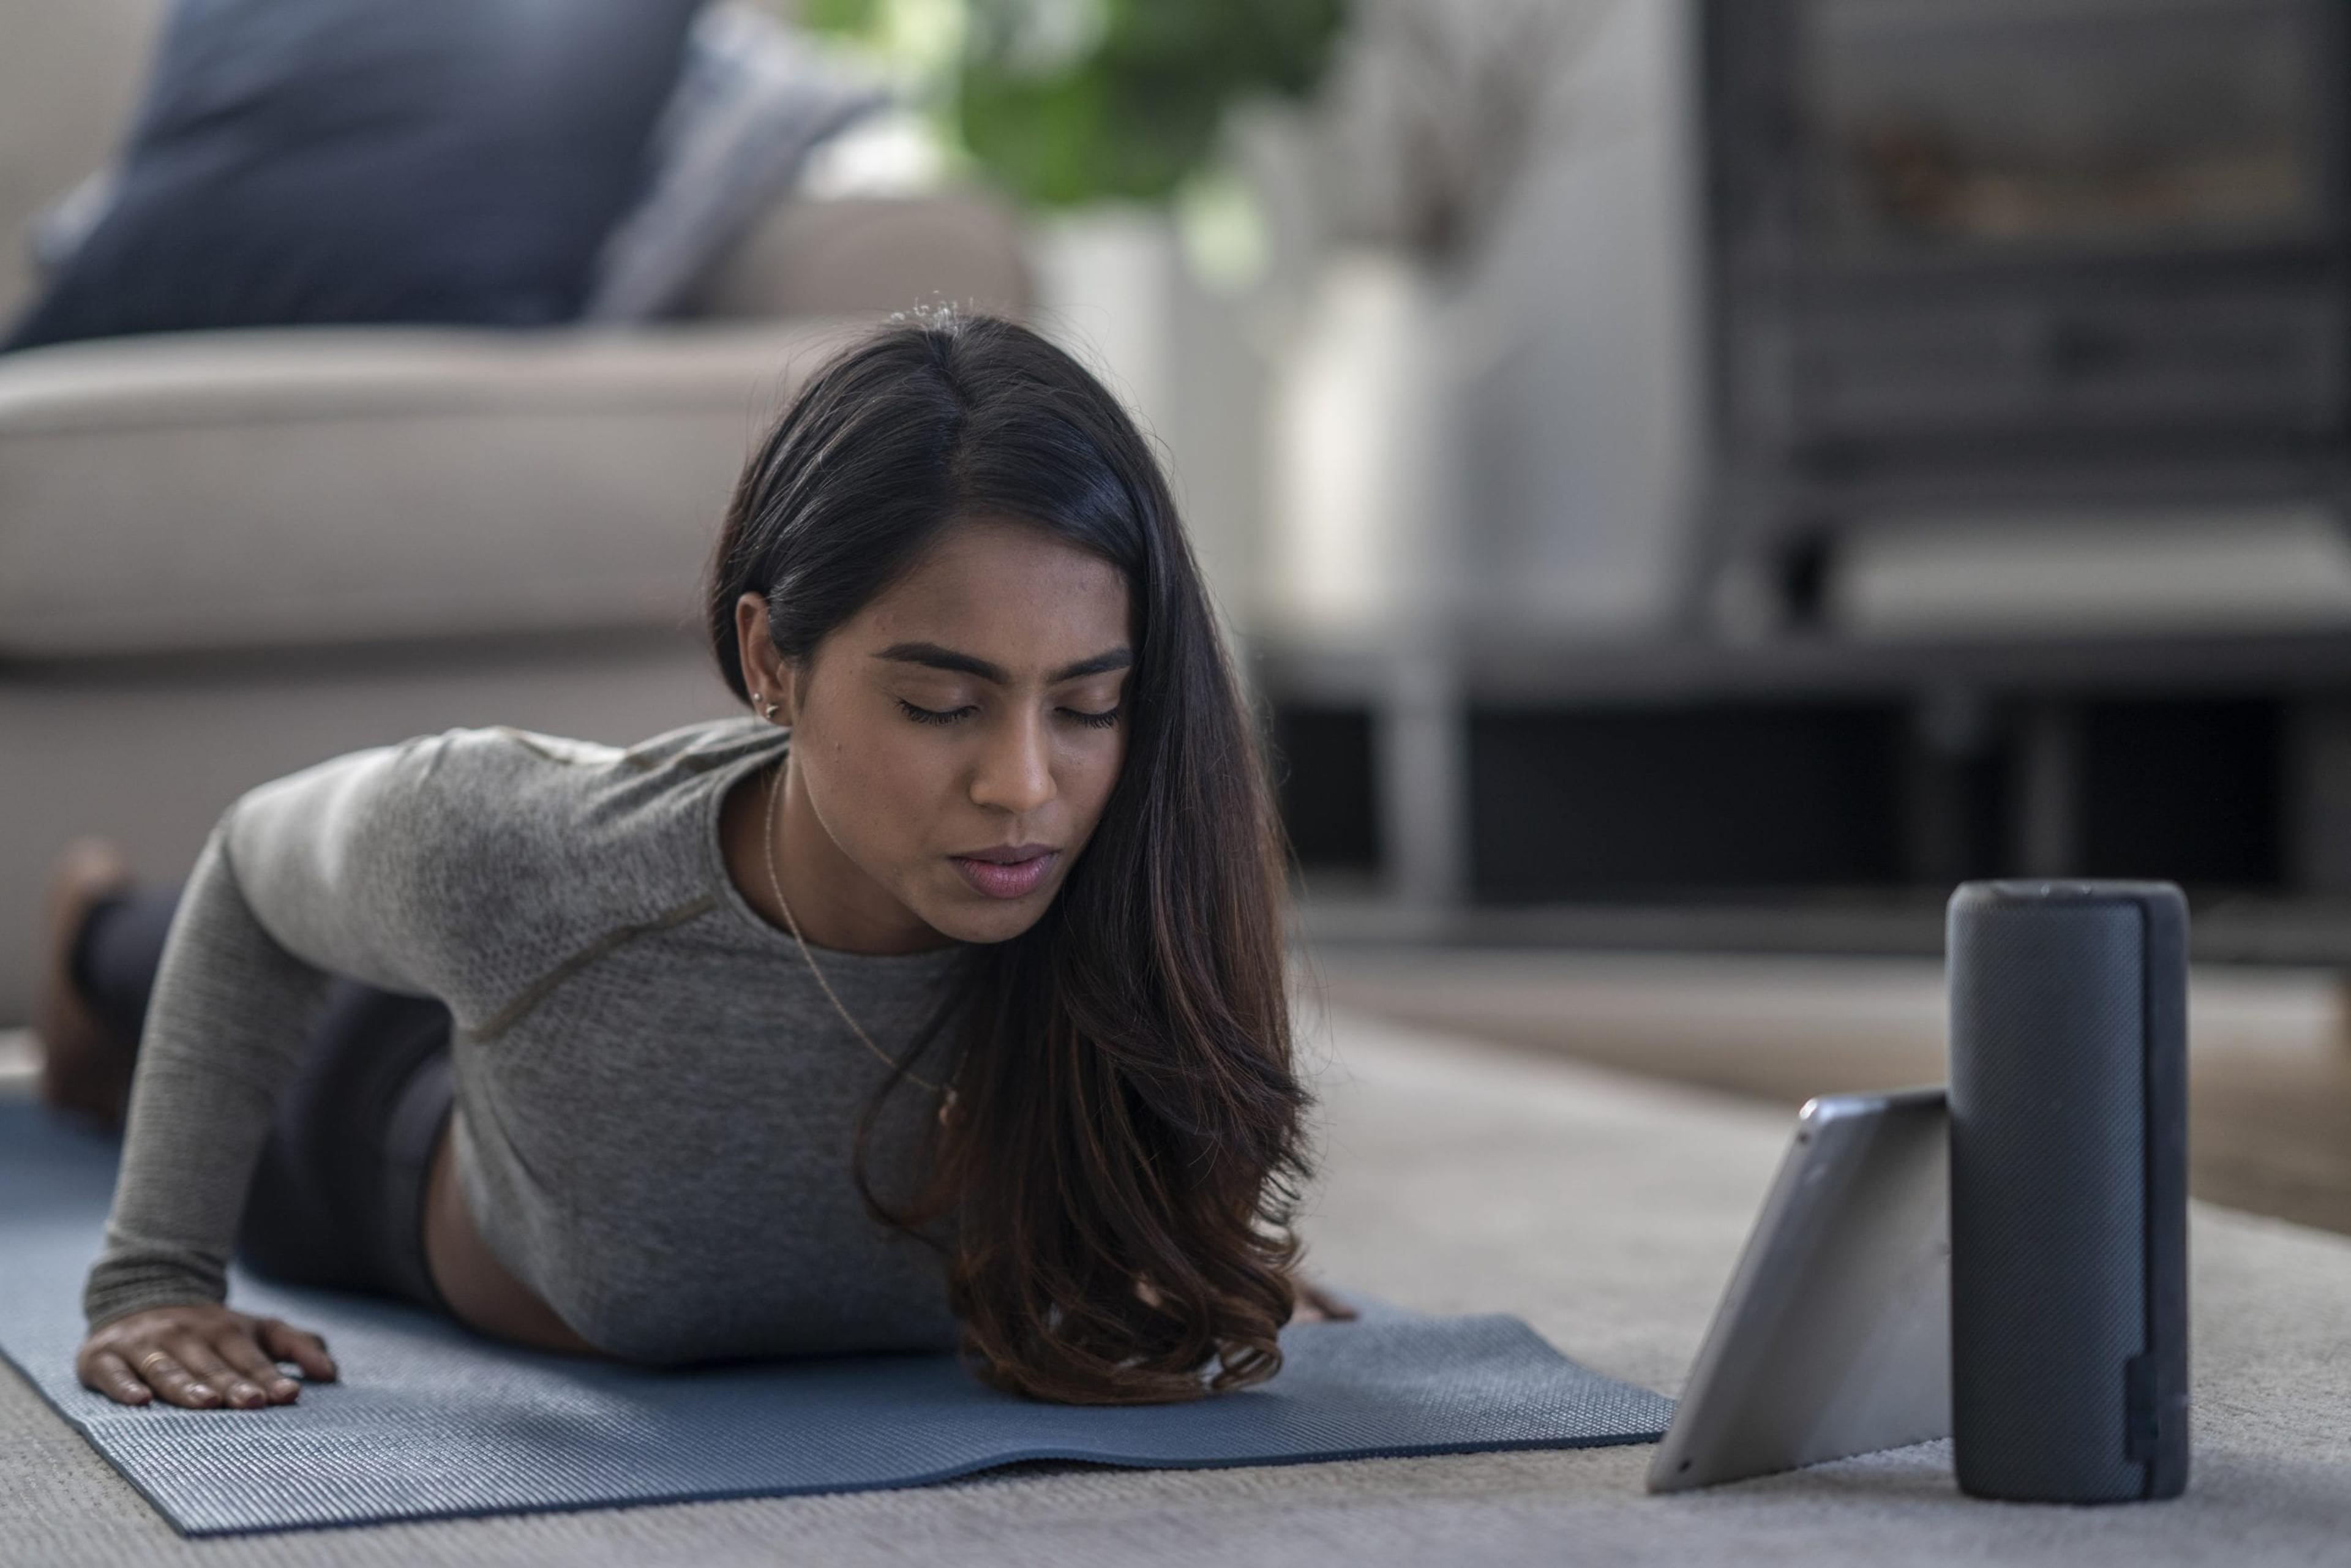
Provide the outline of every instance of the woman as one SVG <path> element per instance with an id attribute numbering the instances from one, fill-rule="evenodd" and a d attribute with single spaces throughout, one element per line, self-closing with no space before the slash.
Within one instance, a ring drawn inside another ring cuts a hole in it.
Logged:
<path id="1" fill-rule="evenodd" d="M 74 898 L 71 862 L 60 876 L 48 1082 L 62 1103 L 122 1076 L 121 1034 L 139 1031 L 121 1174 L 87 1297 L 82 1381 L 120 1401 L 260 1408 L 336 1370 L 317 1337 L 225 1304 L 230 1251 L 273 1277 L 402 1294 L 515 1343 L 664 1364 L 747 1355 L 957 1346 L 987 1382 L 1046 1400 L 1109 1403 L 1178 1400 L 1259 1383 L 1279 1369 L 1278 1329 L 1303 1306 L 1349 1315 L 1292 1278 L 1306 1093 L 1291 1071 L 1280 911 L 1284 861 L 1246 718 L 1163 476 L 1117 402 L 1071 359 L 1017 324 L 949 316 L 890 324 L 821 369 L 771 432 L 740 479 L 712 567 L 706 612 L 720 674 L 752 714 L 684 727 L 622 750 L 493 726 L 345 755 L 247 792 L 215 826 L 179 899 Z M 124 1016 L 110 1059 L 99 1015 Z"/>

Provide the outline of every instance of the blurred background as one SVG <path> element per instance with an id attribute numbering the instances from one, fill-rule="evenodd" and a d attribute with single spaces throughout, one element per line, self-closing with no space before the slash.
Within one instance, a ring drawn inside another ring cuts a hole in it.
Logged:
<path id="1" fill-rule="evenodd" d="M 2194 1181 L 2204 1197 L 2351 1230 L 2351 1059 L 2338 977 L 2351 962 L 2349 23 L 2332 0 L 0 0 L 0 1030 L 29 1007 L 46 867 L 78 832 L 117 838 L 146 875 L 175 877 L 235 793 L 337 752 L 450 726 L 500 723 L 622 743 L 728 708 L 697 633 L 695 582 L 744 453 L 842 326 L 938 299 L 1021 315 L 1101 369 L 1159 443 L 1268 733 L 1300 865 L 1301 971 L 1314 994 L 1483 1039 L 1777 1099 L 1941 1078 L 1941 905 L 1956 882 L 1986 875 L 2169 877 L 2189 889 L 2196 933 Z"/>

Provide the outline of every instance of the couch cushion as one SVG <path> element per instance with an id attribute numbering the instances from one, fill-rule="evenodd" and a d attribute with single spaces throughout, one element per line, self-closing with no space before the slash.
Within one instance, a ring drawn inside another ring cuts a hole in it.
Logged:
<path id="1" fill-rule="evenodd" d="M 0 657 L 47 658 L 696 623 L 698 579 L 741 463 L 802 378 L 839 344 L 845 323 L 528 333 L 406 328 L 309 329 L 158 336 L 57 346 L 0 359 Z"/>
<path id="2" fill-rule="evenodd" d="M 14 331 L 12 348 L 120 333 L 304 322 L 422 321 L 536 325 L 576 315 L 598 246 L 644 183 L 646 137 L 670 92 L 695 0 L 179 0 L 171 12 L 111 206 Z"/>

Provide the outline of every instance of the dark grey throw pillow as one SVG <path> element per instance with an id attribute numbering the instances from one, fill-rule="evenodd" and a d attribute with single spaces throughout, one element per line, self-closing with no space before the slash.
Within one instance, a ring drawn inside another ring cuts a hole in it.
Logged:
<path id="1" fill-rule="evenodd" d="M 3 348 L 137 332 L 321 322 L 434 322 L 530 326 L 577 317 L 602 241 L 646 184 L 648 135 L 674 88 L 684 36 L 701 0 L 176 0 L 166 20 L 148 89 L 103 214 L 69 252 Z"/>

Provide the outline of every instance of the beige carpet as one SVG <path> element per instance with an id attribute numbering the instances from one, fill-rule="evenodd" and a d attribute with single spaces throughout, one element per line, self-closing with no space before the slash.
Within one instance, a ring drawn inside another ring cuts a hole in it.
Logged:
<path id="1" fill-rule="evenodd" d="M 1977 1504 L 1956 1495 L 1938 1444 L 1690 1496 L 1654 1500 L 1640 1490 L 1648 1448 L 1468 1456 L 1220 1471 L 1140 1472 L 1039 1465 L 916 1490 L 584 1512 L 183 1543 L 13 1376 L 0 1375 L 0 1561 L 11 1564 L 520 1564 L 952 1563 L 956 1565 L 1315 1564 L 1993 1563 L 2232 1563 L 2344 1562 L 2351 1545 L 2351 1240 L 2199 1206 L 2194 1220 L 2196 1452 L 2189 1496 L 2174 1503 L 2088 1510 Z M 1343 1016 L 1321 1038 L 1326 1178 L 1306 1225 L 1317 1270 L 1422 1310 L 1518 1312 L 1572 1355 L 1669 1392 L 1677 1389 L 1781 1149 L 1785 1113 Z"/>

